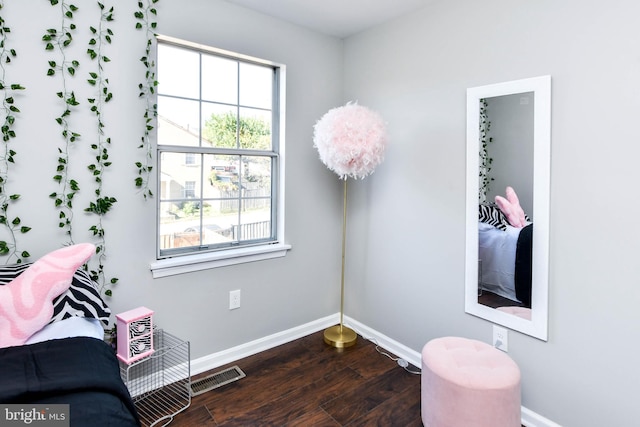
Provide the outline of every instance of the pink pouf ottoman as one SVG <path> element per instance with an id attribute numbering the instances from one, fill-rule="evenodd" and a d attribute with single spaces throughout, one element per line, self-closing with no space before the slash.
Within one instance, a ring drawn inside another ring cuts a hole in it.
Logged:
<path id="1" fill-rule="evenodd" d="M 422 350 L 421 407 L 422 420 L 425 427 L 521 427 L 521 380 L 520 371 L 516 363 L 505 353 L 484 342 L 458 337 L 444 337 L 429 341 Z"/>

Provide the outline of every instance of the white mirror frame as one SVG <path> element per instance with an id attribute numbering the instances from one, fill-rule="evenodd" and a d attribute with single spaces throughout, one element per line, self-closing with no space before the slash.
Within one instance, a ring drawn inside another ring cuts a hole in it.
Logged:
<path id="1" fill-rule="evenodd" d="M 466 205 L 466 252 L 465 275 L 465 312 L 545 341 L 548 337 L 549 220 L 551 107 L 551 76 L 537 77 L 471 88 L 467 89 L 467 154 Z M 533 216 L 532 282 L 531 321 L 484 305 L 478 303 L 478 206 L 480 131 L 480 99 L 528 92 L 534 92 L 534 131 Z"/>

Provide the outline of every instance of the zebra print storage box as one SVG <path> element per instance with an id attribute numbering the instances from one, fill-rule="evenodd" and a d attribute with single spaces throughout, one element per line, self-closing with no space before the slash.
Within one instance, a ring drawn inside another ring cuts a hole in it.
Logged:
<path id="1" fill-rule="evenodd" d="M 116 315 L 117 335 L 117 357 L 125 363 L 129 364 L 153 353 L 153 324 L 152 319 L 153 311 L 145 307 L 140 307 Z"/>

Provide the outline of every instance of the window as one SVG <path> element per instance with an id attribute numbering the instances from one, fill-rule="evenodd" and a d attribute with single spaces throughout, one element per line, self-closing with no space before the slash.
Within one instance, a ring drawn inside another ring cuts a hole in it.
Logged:
<path id="1" fill-rule="evenodd" d="M 196 165 L 196 154 L 194 153 L 185 153 L 185 165 Z"/>
<path id="2" fill-rule="evenodd" d="M 194 181 L 185 181 L 184 188 L 184 193 L 183 198 L 188 199 L 192 199 L 196 197 L 195 192 L 196 182 Z"/>
<path id="3" fill-rule="evenodd" d="M 281 217 L 283 190 L 281 174 L 283 163 L 280 133 L 283 67 L 272 63 L 159 35 L 157 55 L 157 96 L 158 256 L 158 260 L 201 254 L 224 254 L 228 257 L 236 256 L 239 248 L 252 248 L 282 243 L 283 234 Z"/>

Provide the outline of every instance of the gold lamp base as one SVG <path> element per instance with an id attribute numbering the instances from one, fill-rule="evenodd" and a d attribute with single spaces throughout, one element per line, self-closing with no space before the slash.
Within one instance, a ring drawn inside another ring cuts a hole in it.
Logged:
<path id="1" fill-rule="evenodd" d="M 355 331 L 345 326 L 339 324 L 326 329 L 324 332 L 324 342 L 329 345 L 338 348 L 346 348 L 351 346 L 356 343 L 357 335 Z"/>

